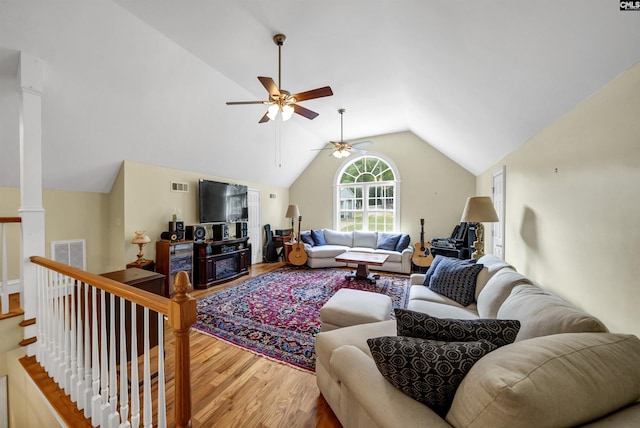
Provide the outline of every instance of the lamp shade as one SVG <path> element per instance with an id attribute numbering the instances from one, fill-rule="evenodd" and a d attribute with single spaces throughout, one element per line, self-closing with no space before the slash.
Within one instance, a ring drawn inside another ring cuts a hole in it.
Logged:
<path id="1" fill-rule="evenodd" d="M 150 238 L 146 235 L 144 231 L 135 231 L 135 235 L 131 242 L 133 243 L 131 244 L 146 244 L 150 242 Z"/>
<path id="2" fill-rule="evenodd" d="M 484 222 L 496 222 L 500 220 L 494 208 L 492 200 L 489 196 L 468 197 L 461 219 L 461 222 L 477 223 Z"/>
<path id="3" fill-rule="evenodd" d="M 290 218 L 294 219 L 299 217 L 300 213 L 298 205 L 289 205 L 285 216 L 286 218 Z"/>

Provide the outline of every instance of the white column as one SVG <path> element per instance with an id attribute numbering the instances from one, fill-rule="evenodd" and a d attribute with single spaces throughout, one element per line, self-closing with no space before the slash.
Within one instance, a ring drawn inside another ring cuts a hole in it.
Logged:
<path id="1" fill-rule="evenodd" d="M 22 219 L 21 272 L 22 287 L 21 296 L 21 303 L 25 313 L 23 318 L 28 319 L 36 317 L 37 302 L 37 291 L 36 287 L 37 275 L 36 266 L 29 261 L 29 257 L 34 255 L 45 256 L 45 232 L 44 211 L 42 204 L 42 126 L 41 113 L 42 97 L 44 78 L 44 63 L 39 59 L 21 51 L 18 73 L 21 103 L 20 114 L 20 175 L 21 205 L 18 211 Z M 24 329 L 24 338 L 34 337 L 37 333 L 36 324 Z M 35 345 L 31 345 L 26 349 L 27 355 L 35 355 Z"/>

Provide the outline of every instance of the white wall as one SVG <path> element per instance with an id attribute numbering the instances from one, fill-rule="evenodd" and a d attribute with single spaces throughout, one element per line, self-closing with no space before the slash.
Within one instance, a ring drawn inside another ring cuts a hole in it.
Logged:
<path id="1" fill-rule="evenodd" d="M 506 260 L 541 284 L 602 319 L 612 331 L 632 333 L 640 336 L 640 265 L 638 261 L 640 234 L 640 62 L 534 137 L 519 149 L 479 176 L 477 182 L 478 194 L 490 194 L 491 173 L 500 165 L 506 165 Z"/>

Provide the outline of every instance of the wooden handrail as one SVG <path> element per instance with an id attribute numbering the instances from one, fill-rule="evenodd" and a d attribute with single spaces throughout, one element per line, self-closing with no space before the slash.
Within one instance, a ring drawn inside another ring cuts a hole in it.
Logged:
<path id="1" fill-rule="evenodd" d="M 30 259 L 33 263 L 89 284 L 104 291 L 115 295 L 165 315 L 169 315 L 168 311 L 169 299 L 150 292 L 129 286 L 108 278 L 87 272 L 83 270 L 38 256 L 31 256 Z"/>
<path id="2" fill-rule="evenodd" d="M 20 218 L 22 217 L 0 217 L 0 223 L 20 223 L 22 219 Z"/>

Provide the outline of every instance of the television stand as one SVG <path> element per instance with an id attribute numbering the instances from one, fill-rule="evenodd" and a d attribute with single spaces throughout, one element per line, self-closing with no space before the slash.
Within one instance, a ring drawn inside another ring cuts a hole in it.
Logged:
<path id="1" fill-rule="evenodd" d="M 248 237 L 234 239 L 210 241 L 199 243 L 194 243 L 194 274 L 193 276 L 194 288 L 205 289 L 215 285 L 229 281 L 238 277 L 249 273 L 248 269 L 251 264 L 251 245 L 248 241 Z"/>

